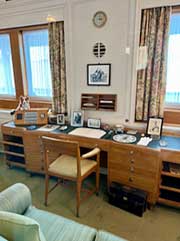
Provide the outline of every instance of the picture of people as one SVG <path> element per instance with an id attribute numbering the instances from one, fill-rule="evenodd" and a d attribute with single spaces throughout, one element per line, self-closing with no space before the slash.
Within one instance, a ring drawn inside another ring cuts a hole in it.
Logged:
<path id="1" fill-rule="evenodd" d="M 109 86 L 110 84 L 110 78 L 111 68 L 111 64 L 88 64 L 87 67 L 87 83 L 88 85 L 101 86 Z"/>
<path id="2" fill-rule="evenodd" d="M 158 118 L 150 117 L 148 121 L 148 123 L 147 134 L 151 135 L 155 135 L 159 136 L 161 135 L 163 120 L 163 118 Z"/>
<path id="3" fill-rule="evenodd" d="M 57 117 L 57 124 L 62 125 L 66 124 L 65 123 L 65 119 L 64 114 L 58 114 Z"/>
<path id="4" fill-rule="evenodd" d="M 74 126 L 83 126 L 83 112 L 79 111 L 75 111 L 72 113 L 71 120 L 71 125 Z"/>
<path id="5" fill-rule="evenodd" d="M 99 82 L 105 83 L 107 80 L 107 75 L 108 74 L 104 73 L 104 71 L 99 68 L 97 68 L 94 73 L 93 72 L 90 76 L 90 81 L 94 83 Z"/>

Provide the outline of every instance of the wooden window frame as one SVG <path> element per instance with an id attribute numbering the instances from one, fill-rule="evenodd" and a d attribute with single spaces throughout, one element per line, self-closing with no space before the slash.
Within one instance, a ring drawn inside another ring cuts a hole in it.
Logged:
<path id="1" fill-rule="evenodd" d="M 19 101 L 19 96 L 24 95 L 22 96 L 27 95 L 28 91 L 28 82 L 26 74 L 26 65 L 25 60 L 23 43 L 22 34 L 23 31 L 34 31 L 36 30 L 47 29 L 48 27 L 47 23 L 42 25 L 31 26 L 25 27 L 21 27 L 10 29 L 6 29 L 0 30 L 0 34 L 8 34 L 10 38 L 10 41 L 12 60 L 14 76 L 14 82 L 15 86 L 16 94 L 15 96 L 8 96 L 0 95 L 0 108 L 5 109 L 15 109 Z M 52 106 L 50 98 L 44 98 L 30 97 L 30 104 L 32 108 L 44 107 L 51 108 Z"/>

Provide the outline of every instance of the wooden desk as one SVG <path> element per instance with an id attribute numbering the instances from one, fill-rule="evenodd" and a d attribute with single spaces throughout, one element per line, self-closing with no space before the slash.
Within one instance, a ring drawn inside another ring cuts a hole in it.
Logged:
<path id="1" fill-rule="evenodd" d="M 8 165 L 12 165 L 24 167 L 28 172 L 44 173 L 43 151 L 41 141 L 41 136 L 45 135 L 46 136 L 68 140 L 66 139 L 78 141 L 81 147 L 88 148 L 94 148 L 96 145 L 100 147 L 102 151 L 106 152 L 108 157 L 106 161 L 108 161 L 108 187 L 114 181 L 133 187 L 142 189 L 148 193 L 148 202 L 151 204 L 155 204 L 158 199 L 161 188 L 160 188 L 162 170 L 161 151 L 159 144 L 153 141 L 150 145 L 150 147 L 146 147 L 130 144 L 123 144 L 112 141 L 112 139 L 102 139 L 90 138 L 72 135 L 58 131 L 50 132 L 39 131 L 38 129 L 33 131 L 28 130 L 24 127 L 17 127 L 11 122 L 3 124 L 1 127 L 3 136 L 4 153 L 6 154 L 6 160 Z M 58 149 L 56 153 L 55 151 L 49 159 L 54 160 L 59 154 Z M 176 148 L 178 148 L 180 142 L 180 138 L 175 140 Z"/>

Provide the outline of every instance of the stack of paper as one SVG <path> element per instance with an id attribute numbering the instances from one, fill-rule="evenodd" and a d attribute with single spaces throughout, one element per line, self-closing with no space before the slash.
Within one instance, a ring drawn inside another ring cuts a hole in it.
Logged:
<path id="1" fill-rule="evenodd" d="M 139 145 L 147 146 L 152 140 L 152 138 L 148 137 L 141 137 L 140 141 L 136 144 Z"/>

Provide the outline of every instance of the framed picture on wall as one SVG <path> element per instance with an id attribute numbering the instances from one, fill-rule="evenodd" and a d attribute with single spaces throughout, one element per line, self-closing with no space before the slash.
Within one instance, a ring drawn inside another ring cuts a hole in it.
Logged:
<path id="1" fill-rule="evenodd" d="M 146 134 L 154 136 L 161 136 L 163 123 L 163 118 L 157 117 L 149 117 L 148 121 Z"/>
<path id="2" fill-rule="evenodd" d="M 87 84 L 90 86 L 110 86 L 111 74 L 111 64 L 88 64 L 87 67 Z"/>
<path id="3" fill-rule="evenodd" d="M 84 112 L 82 111 L 73 111 L 71 115 L 71 126 L 73 126 L 78 127 L 83 126 L 84 116 Z"/>

